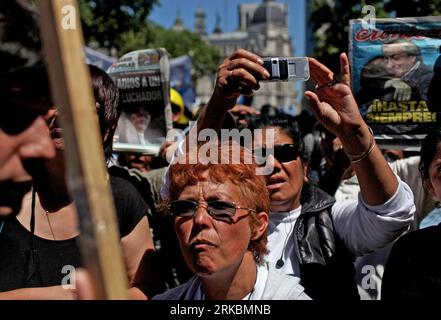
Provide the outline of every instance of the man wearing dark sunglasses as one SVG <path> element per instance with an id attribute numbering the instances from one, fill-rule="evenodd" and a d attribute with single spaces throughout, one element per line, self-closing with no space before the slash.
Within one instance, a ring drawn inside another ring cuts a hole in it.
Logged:
<path id="1" fill-rule="evenodd" d="M 19 212 L 23 195 L 31 189 L 31 176 L 24 168 L 22 161 L 27 163 L 49 159 L 55 155 L 53 146 L 45 119 L 51 118 L 49 85 L 41 49 L 36 13 L 21 1 L 7 0 L 0 3 L 0 63 L 0 97 L 2 106 L 0 111 L 0 217 Z"/>
<path id="2" fill-rule="evenodd" d="M 363 120 L 350 88 L 349 62 L 346 54 L 340 54 L 341 81 L 336 81 L 333 72 L 313 58 L 309 58 L 311 76 L 316 84 L 316 93 L 309 91 L 304 94 L 311 102 L 316 117 L 329 131 L 340 139 L 343 149 L 351 161 L 360 183 L 361 191 L 358 201 L 338 203 L 329 195 L 307 182 L 307 162 L 303 154 L 303 144 L 297 124 L 287 117 L 267 117 L 256 121 L 253 127 L 263 129 L 263 134 L 255 135 L 254 148 L 265 148 L 266 136 L 271 129 L 274 136 L 275 153 L 267 158 L 273 165 L 273 170 L 267 177 L 267 189 L 270 193 L 271 209 L 268 233 L 268 260 L 276 265 L 284 273 L 300 277 L 306 293 L 313 299 L 359 299 L 354 276 L 353 257 L 384 247 L 406 231 L 412 219 L 415 210 L 412 193 L 408 186 L 393 174 L 377 146 L 371 130 Z M 209 128 L 219 131 L 227 110 L 233 107 L 240 94 L 250 94 L 259 88 L 258 80 L 254 75 L 263 73 L 261 57 L 240 48 L 219 67 L 215 90 L 209 104 L 198 120 L 197 130 Z"/>
<path id="3" fill-rule="evenodd" d="M 273 265 L 264 261 L 266 250 L 269 202 L 269 197 L 263 177 L 255 175 L 257 167 L 254 163 L 246 164 L 245 159 L 246 151 L 242 148 L 233 149 L 231 144 L 222 144 L 217 148 L 219 157 L 227 156 L 231 160 L 233 150 L 240 150 L 240 163 L 217 161 L 218 164 L 188 164 L 183 160 L 171 165 L 169 169 L 170 185 L 168 198 L 162 205 L 163 209 L 172 219 L 182 252 L 187 265 L 196 275 L 187 282 L 154 298 L 165 300 L 233 300 L 310 299 L 304 293 L 297 277 L 292 277 L 277 271 Z"/>

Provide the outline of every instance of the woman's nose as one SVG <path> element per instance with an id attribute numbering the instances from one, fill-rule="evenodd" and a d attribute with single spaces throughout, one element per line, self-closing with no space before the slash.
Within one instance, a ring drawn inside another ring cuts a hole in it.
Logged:
<path id="1" fill-rule="evenodd" d="M 198 202 L 195 215 L 194 218 L 195 223 L 199 225 L 207 225 L 209 222 L 211 218 L 208 211 L 208 207 L 206 203 L 204 202 Z"/>
<path id="2" fill-rule="evenodd" d="M 17 149 L 19 155 L 22 160 L 33 159 L 42 159 L 44 160 L 53 158 L 55 155 L 55 150 L 53 142 L 50 136 L 49 130 L 46 123 L 43 118 L 39 117 L 22 133 L 20 135 L 19 141 L 19 145 Z"/>

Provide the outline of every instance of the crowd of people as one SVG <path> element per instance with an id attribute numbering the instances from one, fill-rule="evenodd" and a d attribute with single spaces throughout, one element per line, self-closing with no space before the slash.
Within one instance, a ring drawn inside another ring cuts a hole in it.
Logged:
<path id="1" fill-rule="evenodd" d="M 251 300 L 404 299 L 441 298 L 441 260 L 437 248 L 441 241 L 441 224 L 417 231 L 420 221 L 432 214 L 441 198 L 441 128 L 427 135 L 421 149 L 421 154 L 408 157 L 396 150 L 382 150 L 377 146 L 372 130 L 363 119 L 351 90 L 349 60 L 344 52 L 340 56 L 339 82 L 334 72 L 314 58 L 308 58 L 311 76 L 316 90 L 304 92 L 314 115 L 307 112 L 293 118 L 267 106 L 260 111 L 237 103 L 240 95 L 251 95 L 269 75 L 260 56 L 243 49 L 239 49 L 219 65 L 214 92 L 207 104 L 200 109 L 196 123 L 185 138 L 175 143 L 165 142 L 158 157 L 123 154 L 115 164 L 112 142 L 121 112 L 117 88 L 108 75 L 97 67 L 89 66 L 108 173 L 107 178 L 114 200 L 128 282 L 128 294 L 131 299 L 175 300 Z M 58 111 L 52 102 L 45 58 L 41 47 L 37 11 L 20 1 L 8 0 L 0 3 L 0 94 L 2 101 L 0 120 L 0 299 L 82 299 L 95 297 L 89 279 L 83 272 L 72 288 L 62 286 L 64 266 L 82 267 L 83 263 L 77 240 L 81 237 L 74 197 L 70 194 L 65 173 L 63 132 L 57 121 Z M 192 142 L 191 137 L 210 130 L 219 135 L 224 128 L 239 128 L 252 134 L 249 140 L 229 138 Z M 185 108 L 176 91 L 172 91 L 175 127 L 184 128 L 190 114 L 183 115 Z M 391 61 L 396 58 L 395 43 L 383 48 Z M 439 86 L 439 77 L 434 77 L 430 86 Z M 138 120 L 141 130 L 149 120 Z M 373 267 L 374 273 L 366 272 L 366 267 Z M 393 71 L 392 61 L 385 65 Z M 166 154 L 173 155 L 169 165 Z"/>

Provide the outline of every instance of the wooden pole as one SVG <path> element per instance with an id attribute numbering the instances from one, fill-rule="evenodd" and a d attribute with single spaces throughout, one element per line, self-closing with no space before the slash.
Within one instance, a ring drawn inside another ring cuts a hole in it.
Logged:
<path id="1" fill-rule="evenodd" d="M 91 82 L 84 58 L 84 46 L 78 8 L 76 0 L 38 0 L 38 5 L 41 16 L 41 29 L 54 102 L 59 111 L 65 146 L 65 155 L 69 188 L 75 202 L 79 217 L 81 234 L 80 238 L 81 250 L 86 267 L 90 272 L 97 299 L 127 299 L 127 275 L 123 262 L 114 206 L 108 183 L 103 152 L 102 140 L 99 131 Z"/>

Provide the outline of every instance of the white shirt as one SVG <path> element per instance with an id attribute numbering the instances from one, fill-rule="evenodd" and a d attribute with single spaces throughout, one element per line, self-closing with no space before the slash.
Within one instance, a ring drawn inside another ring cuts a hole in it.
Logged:
<path id="1" fill-rule="evenodd" d="M 301 212 L 301 207 L 300 207 L 289 212 L 273 212 L 270 214 L 270 218 L 268 230 L 268 247 L 269 251 L 267 259 L 275 265 L 277 269 L 286 274 L 300 276 L 299 264 L 297 260 L 291 258 L 296 256 L 294 252 L 294 239 L 292 236 L 294 224 Z M 277 262 L 280 258 L 285 264 L 280 268 L 277 267 Z"/>
<path id="2" fill-rule="evenodd" d="M 263 296 L 265 287 L 268 277 L 268 269 L 263 265 L 257 266 L 257 275 L 255 284 L 253 290 L 245 296 L 242 300 L 261 300 Z M 188 293 L 193 296 L 189 296 L 187 293 L 186 300 L 205 300 L 205 295 L 202 290 L 202 283 L 193 282 L 192 286 L 197 286 L 197 288 L 191 287 L 188 291 Z"/>
<path id="3" fill-rule="evenodd" d="M 335 203 L 331 212 L 337 236 L 342 239 L 346 247 L 354 257 L 369 253 L 382 248 L 393 241 L 407 230 L 412 222 L 415 209 L 413 202 L 413 195 L 408 185 L 402 182 L 398 176 L 399 185 L 394 195 L 385 203 L 375 206 L 367 205 L 363 200 L 361 194 L 358 195 L 358 201 L 344 201 Z M 285 246 L 286 234 L 292 233 L 296 220 L 300 214 L 301 208 L 288 212 L 271 212 L 268 233 L 268 246 L 269 253 L 266 259 L 275 265 L 282 255 L 282 249 L 284 265 L 280 270 L 285 273 L 300 277 L 299 262 L 294 250 L 294 237 L 289 236 Z"/>
<path id="4" fill-rule="evenodd" d="M 397 160 L 389 164 L 393 172 L 401 178 L 404 182 L 408 184 L 413 193 L 416 210 L 415 220 L 413 224 L 413 229 L 418 229 L 419 224 L 423 217 L 424 217 L 434 208 L 436 203 L 431 195 L 423 188 L 422 181 L 418 167 L 420 160 L 420 156 L 414 156 Z M 350 200 L 356 199 L 360 189 L 357 177 L 355 175 L 347 179 L 341 181 L 337 190 L 334 196 L 337 201 Z"/>
<path id="5" fill-rule="evenodd" d="M 254 287 L 254 288 L 251 293 L 250 293 L 241 300 L 261 300 L 263 296 L 268 277 L 268 269 L 264 266 L 266 265 L 261 265 L 257 267 L 257 274 L 256 281 Z"/>

